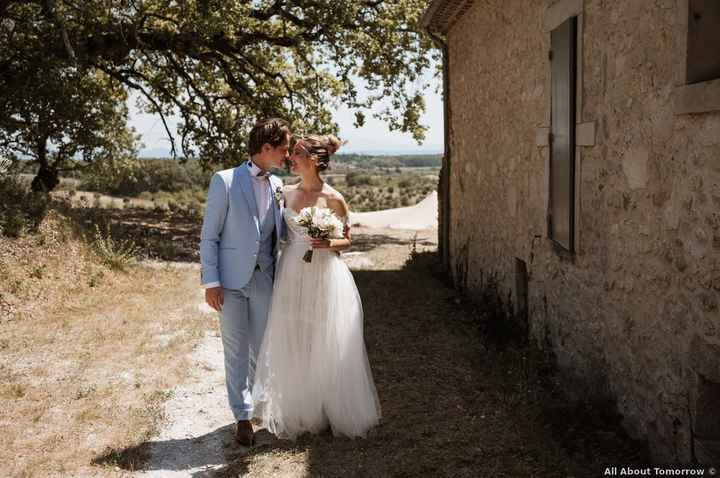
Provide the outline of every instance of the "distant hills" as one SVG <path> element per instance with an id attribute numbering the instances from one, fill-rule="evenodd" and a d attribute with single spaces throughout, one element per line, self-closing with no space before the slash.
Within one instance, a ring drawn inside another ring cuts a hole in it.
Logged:
<path id="1" fill-rule="evenodd" d="M 384 168 L 407 167 L 440 167 L 442 157 L 440 154 L 408 155 L 402 155 L 398 154 L 392 155 L 339 154 L 334 157 L 332 162 L 340 164 L 350 164 L 358 168 Z"/>
<path id="2" fill-rule="evenodd" d="M 442 154 L 442 150 L 438 148 L 432 148 L 427 150 L 411 149 L 403 149 L 393 150 L 389 149 L 385 150 L 364 150 L 360 151 L 344 152 L 338 155 L 371 156 L 425 156 L 440 155 Z M 164 158 L 169 157 L 169 149 L 161 148 L 145 148 L 139 152 L 139 157 L 144 158 Z"/>

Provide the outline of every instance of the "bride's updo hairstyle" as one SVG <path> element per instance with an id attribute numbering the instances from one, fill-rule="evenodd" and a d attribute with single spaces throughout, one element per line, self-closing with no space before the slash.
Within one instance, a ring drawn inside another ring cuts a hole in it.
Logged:
<path id="1" fill-rule="evenodd" d="M 316 166 L 318 171 L 323 171 L 328 168 L 330 158 L 340 147 L 342 143 L 338 138 L 333 135 L 316 135 L 312 134 L 303 136 L 300 138 L 308 153 L 317 159 Z"/>

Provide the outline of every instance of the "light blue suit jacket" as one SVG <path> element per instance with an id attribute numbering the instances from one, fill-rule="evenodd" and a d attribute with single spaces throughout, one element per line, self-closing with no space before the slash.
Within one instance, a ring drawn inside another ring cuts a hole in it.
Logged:
<path id="1" fill-rule="evenodd" d="M 203 285 L 219 282 L 224 289 L 241 289 L 247 285 L 251 278 L 257 262 L 257 255 L 260 248 L 260 225 L 257 205 L 251 182 L 252 180 L 247 163 L 243 162 L 239 167 L 216 172 L 211 179 L 200 241 L 201 271 L 201 281 Z M 276 257 L 281 240 L 284 236 L 283 201 L 277 201 L 275 197 L 278 188 L 282 191 L 282 180 L 272 175 L 268 178 L 273 188 L 270 199 L 275 216 L 276 232 L 275 249 L 272 256 Z"/>

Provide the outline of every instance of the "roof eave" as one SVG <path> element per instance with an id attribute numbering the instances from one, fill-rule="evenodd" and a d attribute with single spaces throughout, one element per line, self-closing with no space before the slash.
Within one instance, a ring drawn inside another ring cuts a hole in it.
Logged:
<path id="1" fill-rule="evenodd" d="M 422 28 L 431 33 L 439 33 L 445 36 L 457 19 L 465 13 L 473 3 L 473 0 L 431 0 L 421 19 L 421 24 Z"/>
<path id="2" fill-rule="evenodd" d="M 438 9 L 440 5 L 446 2 L 446 0 L 432 0 L 429 4 L 424 13 L 421 19 L 421 26 L 424 30 L 429 31 L 436 32 L 437 30 L 433 28 L 433 24 L 434 18 Z"/>

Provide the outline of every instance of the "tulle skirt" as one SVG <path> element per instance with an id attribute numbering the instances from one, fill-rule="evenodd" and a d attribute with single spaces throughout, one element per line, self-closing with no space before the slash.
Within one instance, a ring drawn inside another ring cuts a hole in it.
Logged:
<path id="1" fill-rule="evenodd" d="M 381 415 L 380 406 L 367 356 L 363 335 L 363 312 L 360 297 L 350 270 L 334 251 L 315 250 L 311 264 L 301 260 L 309 246 L 302 241 L 286 244 L 278 263 L 272 301 L 266 331 L 258 357 L 253 388 L 254 416 L 262 422 L 262 426 L 279 437 L 293 439 L 305 431 L 316 433 L 331 427 L 335 436 L 365 437 L 369 429 L 378 423 Z"/>

